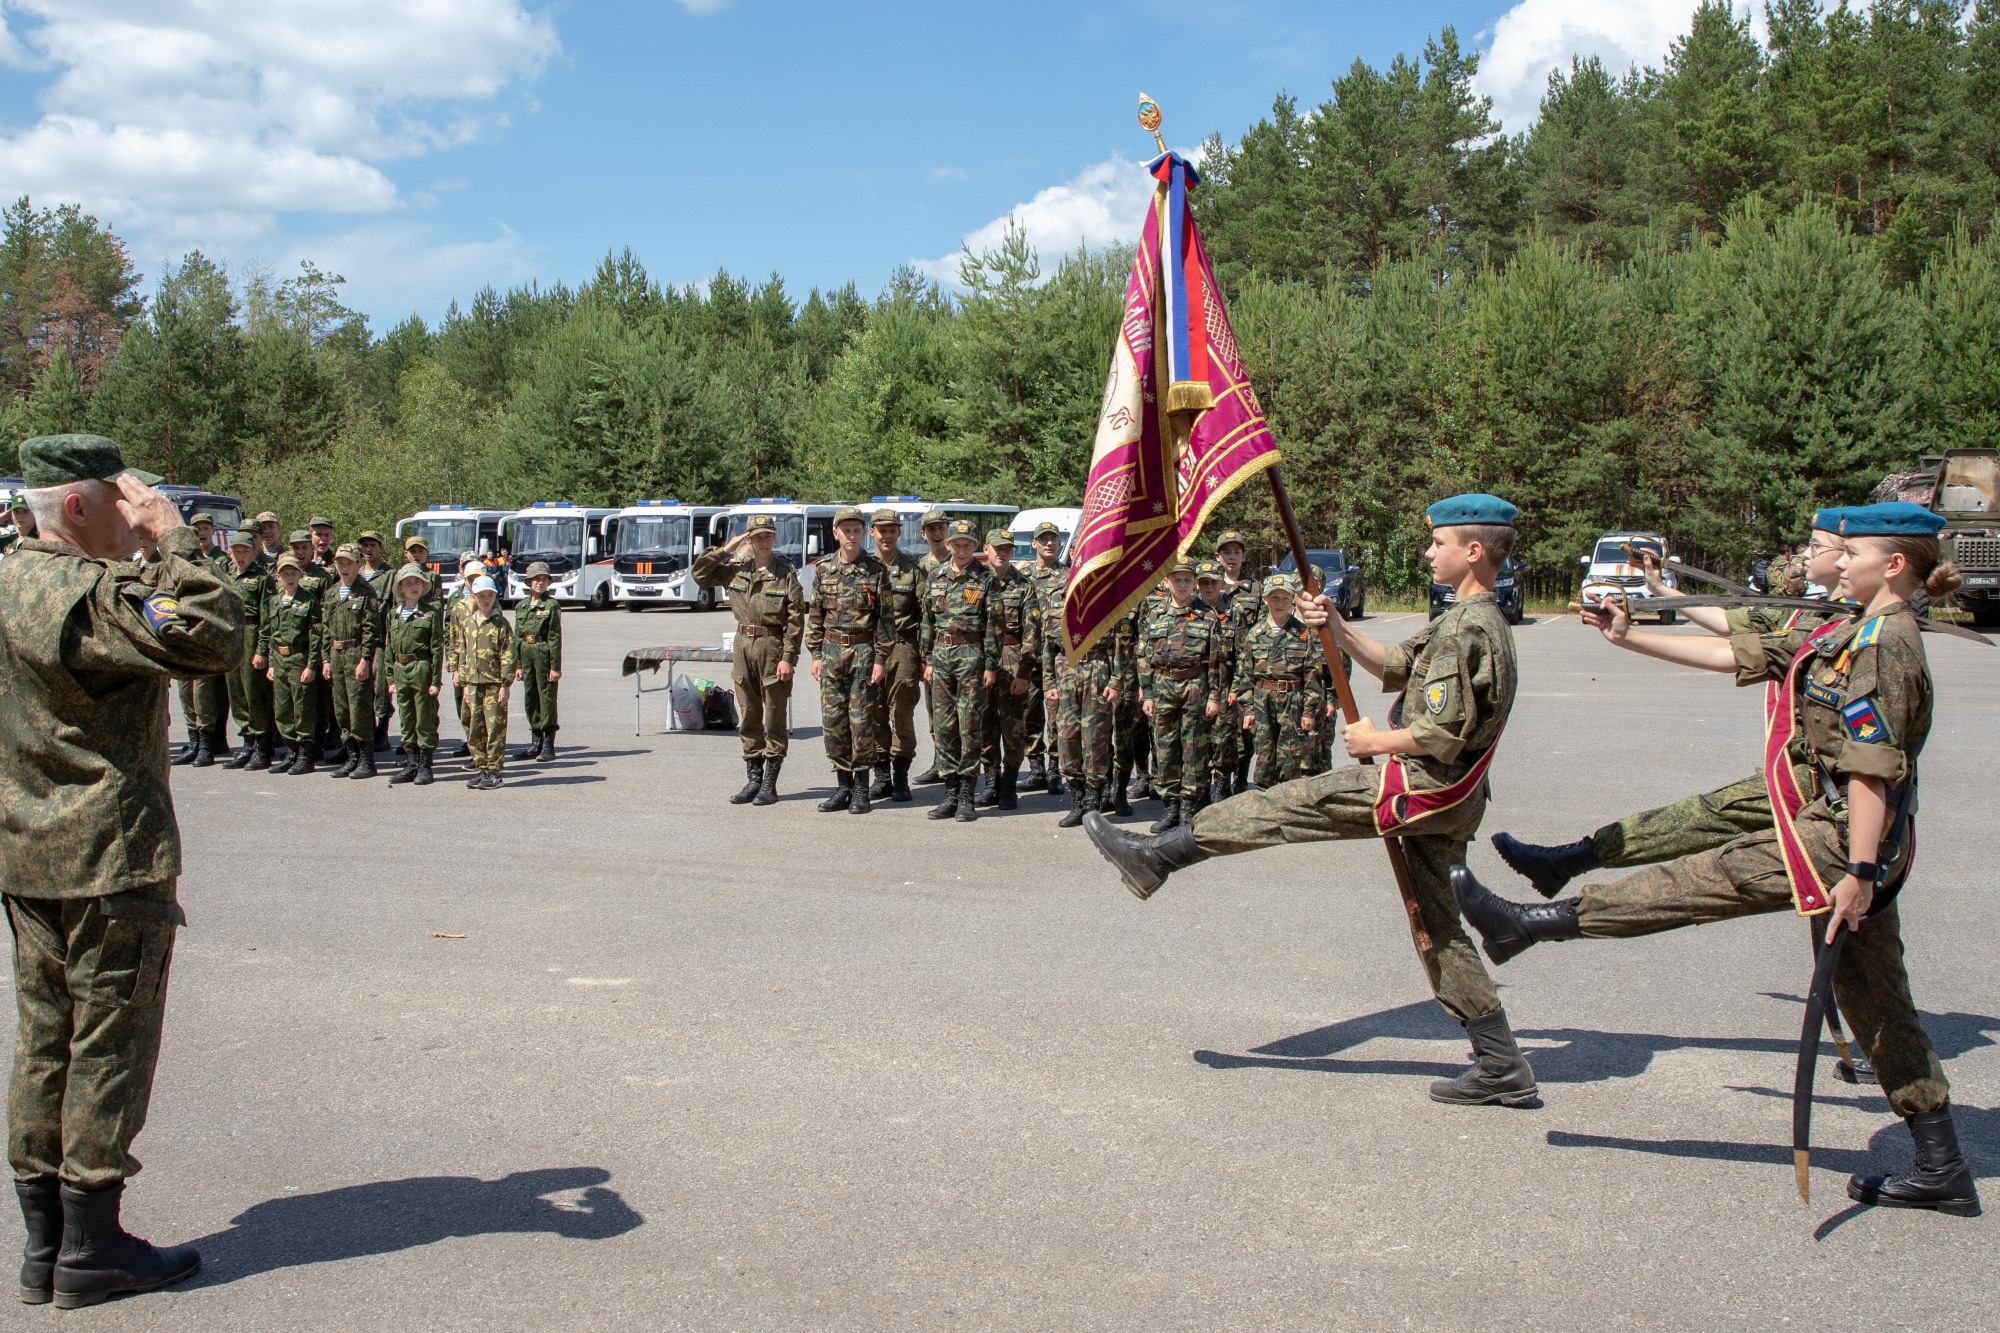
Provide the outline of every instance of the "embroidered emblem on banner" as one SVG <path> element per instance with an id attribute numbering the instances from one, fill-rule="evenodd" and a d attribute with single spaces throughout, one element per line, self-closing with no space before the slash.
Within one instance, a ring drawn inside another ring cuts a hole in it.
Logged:
<path id="1" fill-rule="evenodd" d="M 169 626 L 179 624 L 177 598 L 163 593 L 153 593 L 142 602 L 143 613 L 150 628 L 157 634 Z"/>
<path id="2" fill-rule="evenodd" d="M 1428 711 L 1434 716 L 1442 714 L 1448 702 L 1449 691 L 1447 682 L 1438 682 L 1427 685 L 1425 692 L 1425 704 Z"/>
<path id="3" fill-rule="evenodd" d="M 1886 726 L 1882 721 L 1872 698 L 1864 697 L 1841 708 L 1841 714 L 1850 737 L 1859 743 L 1886 744 L 1890 739 Z"/>

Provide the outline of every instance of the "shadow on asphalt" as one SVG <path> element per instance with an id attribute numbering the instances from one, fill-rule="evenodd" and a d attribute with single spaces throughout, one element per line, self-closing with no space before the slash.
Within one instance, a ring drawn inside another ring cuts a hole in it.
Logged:
<path id="1" fill-rule="evenodd" d="M 271 1271 L 413 1249 L 447 1239 L 491 1234 L 544 1232 L 567 1240 L 603 1240 L 629 1233 L 645 1221 L 616 1191 L 602 1187 L 610 1172 L 595 1166 L 519 1171 L 494 1182 L 457 1176 L 411 1178 L 358 1185 L 312 1194 L 289 1195 L 257 1204 L 232 1219 L 231 1229 L 190 1242 L 202 1255 L 203 1269 L 189 1287 L 216 1286 Z M 543 1196 L 581 1190 L 576 1202 L 559 1202 Z"/>

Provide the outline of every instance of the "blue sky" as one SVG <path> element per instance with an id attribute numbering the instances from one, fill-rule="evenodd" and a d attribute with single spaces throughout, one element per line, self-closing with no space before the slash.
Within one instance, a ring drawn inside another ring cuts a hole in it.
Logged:
<path id="1" fill-rule="evenodd" d="M 346 297 L 382 330 L 412 310 L 432 319 L 485 284 L 583 280 L 606 251 L 629 245 L 662 282 L 697 282 L 721 268 L 754 279 L 778 271 L 794 295 L 851 281 L 872 296 L 900 263 L 945 275 L 963 239 L 990 240 L 1013 214 L 1046 251 L 1125 238 L 1137 227 L 1149 141 L 1132 118 L 1141 87 L 1163 104 L 1168 142 L 1189 149 L 1212 130 L 1234 139 L 1285 89 L 1314 104 L 1356 57 L 1378 65 L 1452 23 L 1466 46 L 1490 52 L 1484 85 L 1515 129 L 1529 117 L 1548 67 L 1579 51 L 1657 63 L 1694 0 L 1446 0 L 1418 6 L 1105 0 L 1000 5 L 795 3 L 790 0 L 659 0 L 655 3 L 513 0 L 0 0 L 0 194 L 81 202 L 125 236 L 149 278 L 190 247 L 282 277 L 304 257 L 347 276 Z"/>

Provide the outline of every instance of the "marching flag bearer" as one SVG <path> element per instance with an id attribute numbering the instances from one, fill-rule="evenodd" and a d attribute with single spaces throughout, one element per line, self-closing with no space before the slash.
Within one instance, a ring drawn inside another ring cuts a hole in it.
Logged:
<path id="1" fill-rule="evenodd" d="M 548 594 L 554 580 L 546 562 L 534 562 L 526 569 L 530 598 L 516 607 L 514 629 L 518 658 L 516 678 L 524 684 L 524 705 L 531 731 L 531 744 L 514 756 L 518 760 L 550 761 L 555 758 L 554 737 L 558 729 L 557 695 L 562 663 L 561 617 L 560 604 Z"/>
<path id="2" fill-rule="evenodd" d="M 390 779 L 391 785 L 433 783 L 432 758 L 437 747 L 437 722 L 445 652 L 444 611 L 431 593 L 431 577 L 424 567 L 414 562 L 405 564 L 396 577 L 400 605 L 387 615 L 384 658 L 388 675 L 386 687 L 394 689 L 405 757 L 404 768 Z"/>
<path id="3" fill-rule="evenodd" d="M 498 789 L 502 784 L 509 695 L 516 668 L 513 632 L 497 605 L 497 586 L 492 578 L 482 575 L 472 582 L 472 610 L 463 621 L 459 633 L 457 676 L 464 693 L 467 722 L 467 742 L 476 772 L 466 785 L 473 789 Z"/>
<path id="4" fill-rule="evenodd" d="M 1405 851 L 1431 947 L 1421 958 L 1437 999 L 1465 1026 L 1478 1062 L 1458 1078 L 1432 1083 L 1431 1098 L 1451 1105 L 1526 1104 L 1538 1093 L 1533 1071 L 1517 1047 L 1495 988 L 1462 927 L 1450 881 L 1485 811 L 1487 771 L 1514 700 L 1517 678 L 1513 640 L 1491 592 L 1498 569 L 1513 547 L 1515 506 L 1490 495 L 1460 495 L 1430 507 L 1433 538 L 1427 554 L 1435 579 L 1457 588 L 1457 600 L 1447 613 L 1401 645 L 1383 645 L 1345 626 L 1322 594 L 1298 598 L 1297 613 L 1309 626 L 1329 625 L 1344 652 L 1398 695 L 1386 730 L 1363 718 L 1345 729 L 1347 751 L 1356 760 L 1385 757 L 1382 766 L 1356 765 L 1237 796 L 1209 807 L 1160 837 L 1127 834 L 1093 813 L 1084 822 L 1094 842 L 1137 896 L 1149 898 L 1172 872 L 1207 859 L 1291 843 L 1397 836 Z"/>

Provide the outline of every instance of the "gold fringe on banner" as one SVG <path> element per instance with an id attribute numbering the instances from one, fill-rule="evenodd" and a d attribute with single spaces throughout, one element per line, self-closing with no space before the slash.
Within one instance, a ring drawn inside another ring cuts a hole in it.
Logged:
<path id="1" fill-rule="evenodd" d="M 1165 409 L 1170 414 L 1189 412 L 1194 413 L 1204 412 L 1216 406 L 1209 383 L 1197 381 L 1182 381 L 1173 383 L 1168 390 Z"/>

